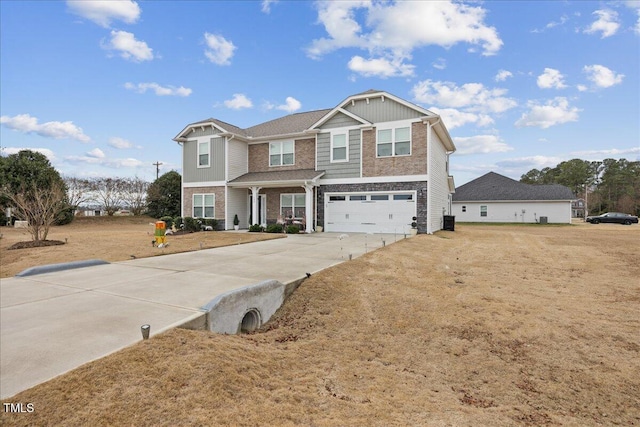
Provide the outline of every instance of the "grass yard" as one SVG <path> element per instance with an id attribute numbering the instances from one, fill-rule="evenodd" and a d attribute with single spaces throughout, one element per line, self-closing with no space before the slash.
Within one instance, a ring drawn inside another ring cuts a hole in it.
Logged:
<path id="1" fill-rule="evenodd" d="M 128 216 L 120 217 L 79 217 L 69 225 L 52 227 L 47 240 L 67 241 L 65 245 L 13 250 L 6 249 L 17 242 L 32 240 L 26 229 L 16 229 L 12 227 L 0 227 L 0 278 L 13 276 L 28 268 L 39 265 L 93 259 L 100 259 L 111 262 L 130 260 L 132 255 L 139 258 L 191 251 L 281 237 L 281 235 L 263 233 L 211 232 L 201 232 L 167 237 L 168 248 L 155 248 L 150 244 L 154 239 L 155 219 L 144 216 L 140 217 Z"/>
<path id="2" fill-rule="evenodd" d="M 262 331 L 249 335 L 229 336 L 177 329 L 164 333 L 14 396 L 5 402 L 33 403 L 33 413 L 2 414 L 2 425 L 41 426 L 131 425 L 168 426 L 184 425 L 425 426 L 561 426 L 640 425 L 640 227 L 615 225 L 548 227 L 495 226 L 456 224 L 456 231 L 407 239 L 324 271 L 306 280 Z M 126 255 L 133 250 L 123 239 L 119 243 Z"/>

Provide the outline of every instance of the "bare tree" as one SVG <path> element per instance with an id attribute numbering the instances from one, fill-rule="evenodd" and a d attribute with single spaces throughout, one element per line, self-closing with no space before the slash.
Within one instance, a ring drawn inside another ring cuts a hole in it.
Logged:
<path id="1" fill-rule="evenodd" d="M 62 211 L 68 207 L 66 203 L 66 196 L 64 186 L 61 182 L 54 181 L 49 188 L 43 188 L 34 183 L 24 185 L 16 193 L 5 193 L 16 212 L 16 216 L 27 221 L 27 229 L 34 241 L 46 240 L 50 228 L 54 223 L 57 217 Z"/>
<path id="2" fill-rule="evenodd" d="M 93 200 L 93 196 L 91 192 L 91 184 L 89 180 L 75 177 L 63 177 L 64 182 L 67 187 L 67 195 L 69 204 L 74 210 L 83 204 Z"/>
<path id="3" fill-rule="evenodd" d="M 97 204 L 98 202 L 110 217 L 122 206 L 122 192 L 123 182 L 121 178 L 95 178 L 90 181 L 91 185 L 90 184 L 91 192 L 94 194 Z"/>
<path id="4" fill-rule="evenodd" d="M 121 198 L 125 207 L 129 209 L 134 215 L 141 215 L 146 208 L 146 196 L 147 190 L 150 184 L 139 177 L 133 178 L 122 178 Z"/>

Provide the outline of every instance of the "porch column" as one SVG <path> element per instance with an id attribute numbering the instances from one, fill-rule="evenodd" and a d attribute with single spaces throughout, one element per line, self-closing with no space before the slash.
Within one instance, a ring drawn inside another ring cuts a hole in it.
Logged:
<path id="1" fill-rule="evenodd" d="M 313 230 L 313 185 L 308 184 L 304 183 L 306 184 L 302 186 L 305 190 L 305 217 L 306 227 L 305 232 L 310 234 Z"/>
<path id="2" fill-rule="evenodd" d="M 261 187 L 253 186 L 254 187 L 250 187 L 250 189 L 252 193 L 252 213 L 251 220 L 252 226 L 257 221 L 258 215 L 258 197 Z"/>

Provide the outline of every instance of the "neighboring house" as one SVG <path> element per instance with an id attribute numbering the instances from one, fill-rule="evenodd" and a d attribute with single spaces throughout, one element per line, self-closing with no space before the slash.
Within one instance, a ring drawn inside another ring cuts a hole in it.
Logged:
<path id="1" fill-rule="evenodd" d="M 232 229 L 234 216 L 238 216 L 241 229 L 253 224 L 270 224 L 289 219 L 304 224 L 303 231 L 310 232 L 321 226 L 328 232 L 408 233 L 415 216 L 419 233 L 432 233 L 442 228 L 442 216 L 450 211 L 450 195 L 454 189 L 453 179 L 449 174 L 449 154 L 456 150 L 449 133 L 438 115 L 383 91 L 372 90 L 346 98 L 334 108 L 293 114 L 243 129 L 216 119 L 209 119 L 187 125 L 174 139 L 183 148 L 182 216 L 217 218 L 224 229 Z"/>
<path id="2" fill-rule="evenodd" d="M 457 188 L 453 197 L 453 213 L 456 217 L 456 222 L 511 222 L 532 223 L 541 222 L 541 218 L 546 217 L 546 221 L 550 223 L 571 223 L 572 211 L 572 202 L 575 197 L 569 188 L 561 185 L 543 185 L 525 184 L 493 172 L 490 172 Z"/>
<path id="3" fill-rule="evenodd" d="M 572 217 L 577 218 L 585 218 L 585 212 L 586 204 L 584 199 L 580 198 L 579 199 L 573 200 L 572 203 Z"/>

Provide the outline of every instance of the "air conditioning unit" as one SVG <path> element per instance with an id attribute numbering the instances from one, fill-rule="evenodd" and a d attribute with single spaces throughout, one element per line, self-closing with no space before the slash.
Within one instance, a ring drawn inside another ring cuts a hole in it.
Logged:
<path id="1" fill-rule="evenodd" d="M 548 217 L 546 216 L 541 216 L 540 219 L 540 224 L 547 224 L 548 222 Z"/>

